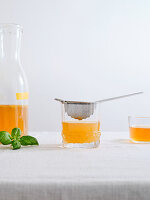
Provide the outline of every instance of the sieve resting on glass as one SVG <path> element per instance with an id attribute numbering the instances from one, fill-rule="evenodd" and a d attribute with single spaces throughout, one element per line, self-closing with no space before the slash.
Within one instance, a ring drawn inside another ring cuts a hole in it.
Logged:
<path id="1" fill-rule="evenodd" d="M 60 99 L 56 99 L 58 98 L 54 99 L 62 103 L 62 130 L 63 146 L 72 148 L 73 147 L 93 148 L 98 146 L 100 143 L 100 124 L 99 107 L 100 103 L 106 102 L 131 96 L 143 93 L 141 92 L 137 92 L 139 93 L 134 93 L 126 95 L 101 100 L 94 102 L 71 101 L 67 101 Z"/>
<path id="2" fill-rule="evenodd" d="M 69 113 L 69 116 L 67 111 L 66 113 L 66 108 L 67 104 L 65 103 L 61 105 L 62 107 L 62 137 L 63 147 L 67 147 L 71 148 L 75 147 L 86 148 L 93 148 L 98 146 L 100 142 L 100 129 L 99 104 L 93 104 L 93 114 L 89 117 L 85 119 L 76 119 L 71 117 Z M 76 103 L 75 105 L 73 104 L 69 104 L 69 107 L 74 106 L 80 107 L 80 104 Z"/>

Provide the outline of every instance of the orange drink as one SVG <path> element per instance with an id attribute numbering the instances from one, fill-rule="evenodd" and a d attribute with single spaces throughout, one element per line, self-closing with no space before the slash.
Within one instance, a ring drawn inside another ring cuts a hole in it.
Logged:
<path id="1" fill-rule="evenodd" d="M 72 148 L 94 148 L 99 146 L 100 142 L 100 121 L 99 108 L 99 104 L 90 102 L 66 101 L 62 101 L 60 100 L 62 104 L 62 139 L 63 147 Z"/>
<path id="2" fill-rule="evenodd" d="M 26 105 L 0 105 L 0 131 L 6 131 L 10 133 L 11 133 L 11 130 L 16 127 L 21 129 L 22 135 L 27 135 L 28 127 L 28 106 Z"/>
<path id="3" fill-rule="evenodd" d="M 134 127 L 130 127 L 130 137 L 133 141 L 137 141 L 150 142 L 150 126 L 148 127 L 144 126 L 140 127 L 141 126 L 136 126 Z"/>
<path id="4" fill-rule="evenodd" d="M 129 117 L 129 127 L 130 135 L 130 139 L 135 142 L 150 142 L 150 117 Z"/>
<path id="5" fill-rule="evenodd" d="M 79 122 L 73 121 L 64 121 L 66 122 L 62 122 L 62 131 L 63 143 L 79 143 L 81 144 L 86 143 L 99 142 L 100 138 L 100 122 L 98 121 L 83 121 Z"/>

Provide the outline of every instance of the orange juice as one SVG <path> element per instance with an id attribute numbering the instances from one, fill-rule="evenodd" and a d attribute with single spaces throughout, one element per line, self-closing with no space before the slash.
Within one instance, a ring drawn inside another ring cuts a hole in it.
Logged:
<path id="1" fill-rule="evenodd" d="M 67 122 L 62 122 L 62 132 L 63 142 L 66 143 L 87 143 L 96 142 L 100 140 L 100 122 L 92 121 L 94 122 L 79 122 L 65 121 Z"/>
<path id="2" fill-rule="evenodd" d="M 130 127 L 130 138 L 134 141 L 135 141 L 150 142 L 150 127 L 142 126 L 144 127 L 138 126 L 134 126 L 136 127 Z"/>
<path id="3" fill-rule="evenodd" d="M 11 133 L 11 130 L 16 127 L 21 129 L 22 133 L 22 135 L 27 135 L 28 127 L 28 106 L 26 105 L 0 105 L 0 131 L 6 131 L 10 133 Z"/>

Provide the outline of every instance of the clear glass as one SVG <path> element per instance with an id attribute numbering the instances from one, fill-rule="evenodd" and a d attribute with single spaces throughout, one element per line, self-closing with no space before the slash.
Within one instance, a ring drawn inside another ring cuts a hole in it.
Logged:
<path id="1" fill-rule="evenodd" d="M 134 117 L 130 116 L 129 119 L 129 124 L 130 138 L 133 142 L 142 143 L 150 143 L 150 117 Z"/>
<path id="2" fill-rule="evenodd" d="M 99 104 L 94 104 L 94 107 L 93 112 L 90 116 L 85 119 L 79 120 L 80 119 L 75 119 L 71 116 L 68 115 L 65 108 L 65 104 L 63 102 L 62 107 L 62 137 L 63 145 L 64 147 L 75 148 L 94 148 L 99 146 L 100 142 L 100 121 L 99 108 Z M 78 106 L 77 102 L 76 104 L 70 104 L 69 106 L 76 108 L 75 106 Z M 80 114 L 81 116 L 81 111 Z"/>
<path id="3" fill-rule="evenodd" d="M 12 128 L 17 127 L 21 129 L 23 135 L 27 135 L 28 131 L 28 85 L 26 77 L 20 61 L 20 50 L 22 30 L 22 27 L 18 25 L 14 24 L 0 24 L 0 131 L 7 131 L 11 133 Z"/>

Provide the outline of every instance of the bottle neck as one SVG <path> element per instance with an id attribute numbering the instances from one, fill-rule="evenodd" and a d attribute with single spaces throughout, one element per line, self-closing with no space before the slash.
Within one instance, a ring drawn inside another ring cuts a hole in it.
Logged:
<path id="1" fill-rule="evenodd" d="M 20 62 L 20 54 L 21 36 L 21 30 L 17 27 L 11 26 L 9 27 L 0 27 L 0 61 L 8 62 L 11 61 L 15 61 Z"/>

